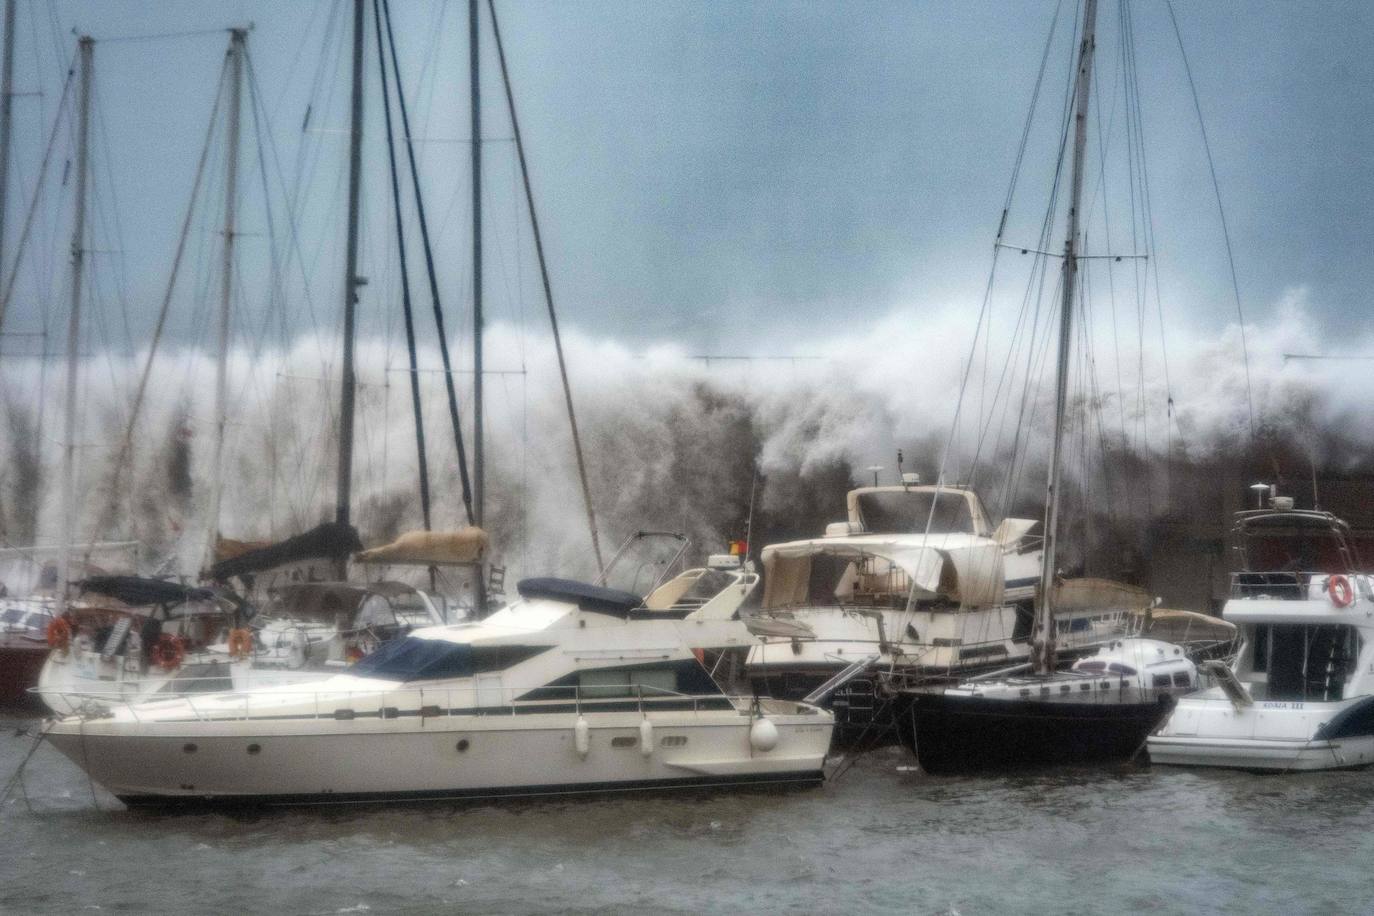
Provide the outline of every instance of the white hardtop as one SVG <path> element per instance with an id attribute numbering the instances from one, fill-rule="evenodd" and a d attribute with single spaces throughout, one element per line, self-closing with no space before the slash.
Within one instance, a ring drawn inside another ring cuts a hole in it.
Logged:
<path id="1" fill-rule="evenodd" d="M 765 570 L 765 608 L 799 603 L 791 599 L 798 588 L 789 586 L 795 582 L 804 587 L 809 571 L 809 561 L 817 556 L 856 560 L 874 557 L 885 561 L 909 576 L 913 588 L 926 595 L 944 595 L 967 606 L 994 606 L 1001 603 L 1004 586 L 1003 549 L 996 541 L 975 535 L 957 533 L 926 536 L 921 534 L 865 535 L 812 539 L 770 545 L 761 552 Z"/>
<path id="2" fill-rule="evenodd" d="M 910 494 L 923 496 L 928 495 L 933 496 L 938 504 L 941 497 L 962 500 L 968 513 L 974 535 L 988 537 L 993 533 L 978 496 L 973 490 L 964 487 L 944 485 L 891 485 L 887 486 L 859 487 L 848 491 L 846 499 L 848 519 L 851 524 L 861 530 L 872 527 L 873 520 L 864 517 L 861 504 L 865 496 L 882 496 L 888 494 Z"/>
<path id="3" fill-rule="evenodd" d="M 409 638 L 443 641 L 459 644 L 489 643 L 500 644 L 527 637 L 532 634 L 577 626 L 576 619 L 581 613 L 575 604 L 540 598 L 518 600 L 480 621 L 428 627 L 415 630 L 408 634 Z M 607 624 L 614 624 L 620 621 L 595 613 L 586 615 L 588 619 L 599 618 Z"/>

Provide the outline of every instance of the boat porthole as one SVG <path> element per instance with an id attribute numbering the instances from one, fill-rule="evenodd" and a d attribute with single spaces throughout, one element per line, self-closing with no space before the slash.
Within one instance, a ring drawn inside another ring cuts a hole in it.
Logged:
<path id="1" fill-rule="evenodd" d="M 248 755 L 258 755 L 261 751 L 261 745 L 256 743 L 248 745 L 247 750 Z"/>
<path id="2" fill-rule="evenodd" d="M 464 738 L 459 740 L 456 745 L 457 752 L 465 752 L 470 746 L 468 739 Z"/>
<path id="3" fill-rule="evenodd" d="M 196 744 L 192 743 L 188 743 L 183 746 L 183 751 L 188 754 L 195 753 L 198 749 Z"/>

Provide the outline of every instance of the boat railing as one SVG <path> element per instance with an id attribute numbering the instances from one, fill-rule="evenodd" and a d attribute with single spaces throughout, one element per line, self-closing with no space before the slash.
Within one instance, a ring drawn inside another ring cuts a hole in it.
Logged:
<path id="1" fill-rule="evenodd" d="M 1247 571 L 1231 573 L 1230 597 L 1235 598 L 1254 599 L 1263 598 L 1267 599 L 1302 600 L 1308 598 L 1309 586 L 1314 577 L 1323 577 L 1325 573 L 1302 571 Z"/>
<path id="2" fill-rule="evenodd" d="M 137 698 L 114 692 L 74 691 L 62 694 L 79 718 L 111 718 L 116 708 L 126 710 L 137 722 L 168 721 L 168 713 L 184 710 L 188 715 L 177 720 L 228 721 L 282 717 L 345 720 L 360 718 L 443 717 L 463 715 L 514 716 L 544 712 L 610 712 L 691 711 L 733 709 L 744 714 L 754 710 L 777 713 L 803 713 L 810 707 L 790 701 L 731 694 L 689 694 L 650 685 L 580 685 L 517 687 L 471 685 L 458 687 L 412 687 L 329 690 L 264 688 L 228 693 L 188 692 L 162 692 Z M 526 694 L 538 694 L 538 699 L 522 699 Z"/>

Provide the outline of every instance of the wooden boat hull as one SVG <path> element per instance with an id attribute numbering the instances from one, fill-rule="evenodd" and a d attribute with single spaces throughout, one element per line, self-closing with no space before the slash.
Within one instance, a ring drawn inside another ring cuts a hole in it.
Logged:
<path id="1" fill-rule="evenodd" d="M 1131 760 L 1144 749 L 1148 736 L 1164 722 L 1176 704 L 1171 695 L 1140 702 L 1073 702 L 1022 700 L 931 693 L 910 695 L 910 706 L 898 720 L 903 743 L 914 751 L 923 770 L 933 774 L 958 774 L 1049 765 Z"/>

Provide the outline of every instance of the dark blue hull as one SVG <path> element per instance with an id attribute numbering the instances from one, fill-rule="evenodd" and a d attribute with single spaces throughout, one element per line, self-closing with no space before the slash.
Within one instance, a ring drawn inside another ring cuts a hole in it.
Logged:
<path id="1" fill-rule="evenodd" d="M 908 695 L 909 706 L 897 716 L 902 742 L 915 753 L 920 766 L 931 774 L 959 774 L 1061 764 L 1128 761 L 1144 751 L 1147 737 L 1162 724 L 1174 707 L 1174 699 L 1167 695 L 1146 703 L 1083 703 L 1018 700 L 932 693 Z"/>

